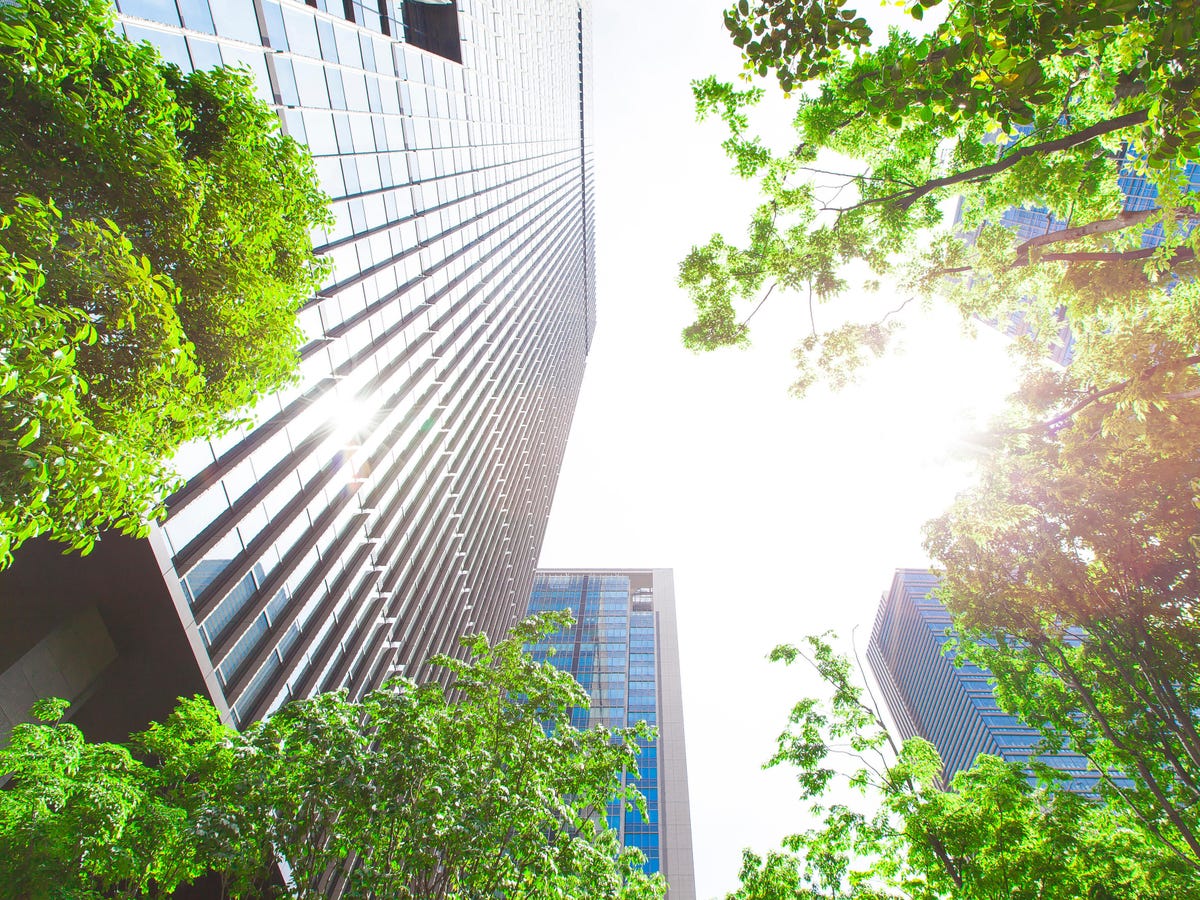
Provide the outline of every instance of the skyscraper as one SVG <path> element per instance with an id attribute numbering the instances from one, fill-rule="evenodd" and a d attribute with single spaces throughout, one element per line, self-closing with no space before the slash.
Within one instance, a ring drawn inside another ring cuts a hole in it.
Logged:
<path id="1" fill-rule="evenodd" d="M 889 592 L 882 597 L 867 649 L 867 660 L 883 695 L 883 700 L 901 740 L 919 736 L 936 745 L 944 764 L 944 780 L 947 784 L 956 772 L 971 768 L 978 753 L 991 754 L 1012 762 L 1027 763 L 1032 757 L 1071 776 L 1071 789 L 1087 791 L 1095 787 L 1098 777 L 1095 770 L 1088 771 L 1086 758 L 1072 753 L 1037 755 L 1042 734 L 999 709 L 986 670 L 967 663 L 956 665 L 953 651 L 944 647 L 952 636 L 952 621 L 946 608 L 931 594 L 939 580 L 925 569 L 897 569 Z"/>
<path id="2" fill-rule="evenodd" d="M 672 569 L 538 570 L 528 602 L 527 613 L 570 610 L 576 625 L 548 636 L 530 649 L 535 659 L 546 661 L 572 674 L 591 697 L 591 708 L 574 710 L 573 721 L 579 728 L 599 724 L 618 728 L 644 720 L 658 727 L 658 738 L 643 744 L 636 786 L 647 799 L 648 821 L 613 802 L 607 812 L 609 825 L 618 830 L 625 845 L 639 848 L 647 856 L 646 871 L 661 871 L 669 884 L 669 900 L 692 900 L 696 897 L 683 724 L 681 688 Z"/>
<path id="3" fill-rule="evenodd" d="M 356 696 L 396 672 L 423 677 L 422 661 L 435 651 L 458 652 L 453 638 L 470 629 L 500 634 L 527 600 L 594 327 L 592 163 L 589 121 L 590 35 L 588 0 L 328 3 L 287 0 L 118 0 L 119 26 L 132 41 L 148 40 L 184 70 L 222 64 L 247 66 L 288 133 L 308 144 L 337 221 L 314 242 L 333 262 L 333 277 L 298 315 L 307 338 L 297 383 L 257 404 L 250 425 L 223 438 L 184 447 L 176 461 L 188 484 L 169 500 L 169 517 L 142 542 L 107 534 L 91 558 L 58 559 L 58 549 L 27 544 L 0 583 L 0 704 L 9 720 L 50 689 L 78 700 L 79 717 L 111 734 L 163 714 L 176 694 L 203 690 L 235 725 L 259 718 L 290 697 L 344 687 Z"/>

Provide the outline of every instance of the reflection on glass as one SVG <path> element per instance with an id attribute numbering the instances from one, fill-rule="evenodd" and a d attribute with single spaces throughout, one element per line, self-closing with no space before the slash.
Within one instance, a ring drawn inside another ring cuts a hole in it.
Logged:
<path id="1" fill-rule="evenodd" d="M 179 26 L 180 22 L 178 12 L 173 0 L 121 0 L 119 7 L 120 11 L 128 15 L 138 17 L 163 24 Z"/>

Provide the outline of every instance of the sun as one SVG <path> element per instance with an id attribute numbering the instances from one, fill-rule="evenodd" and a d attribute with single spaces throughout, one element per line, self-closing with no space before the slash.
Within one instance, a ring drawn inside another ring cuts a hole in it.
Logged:
<path id="1" fill-rule="evenodd" d="M 347 449 L 354 448 L 360 445 L 361 441 L 372 429 L 371 421 L 379 406 L 379 399 L 374 396 L 365 396 L 354 395 L 349 398 L 337 396 L 333 398 L 334 405 L 327 419 L 333 426 L 332 435 L 337 443 Z"/>

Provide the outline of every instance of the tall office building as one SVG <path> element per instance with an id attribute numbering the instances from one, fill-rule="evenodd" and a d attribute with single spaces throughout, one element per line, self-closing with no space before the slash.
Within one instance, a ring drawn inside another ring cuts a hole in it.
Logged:
<path id="1" fill-rule="evenodd" d="M 258 403 L 250 426 L 220 439 L 184 447 L 176 461 L 188 484 L 169 501 L 169 517 L 142 542 L 107 534 L 91 558 L 60 558 L 58 548 L 28 544 L 0 580 L 0 707 L 10 724 L 35 696 L 53 693 L 77 700 L 77 718 L 98 735 L 118 735 L 167 710 L 176 694 L 203 691 L 239 726 L 264 715 L 288 698 L 343 687 L 356 696 L 397 672 L 423 677 L 422 661 L 435 651 L 458 652 L 454 639 L 468 629 L 502 633 L 525 606 L 594 327 L 592 160 L 589 120 L 589 1 L 413 0 L 117 0 L 119 27 L 132 41 L 148 40 L 184 71 L 222 64 L 247 66 L 288 133 L 309 146 L 337 221 L 314 241 L 335 267 L 328 283 L 298 314 L 307 337 L 298 383 Z"/>
<path id="2" fill-rule="evenodd" d="M 970 664 L 955 665 L 953 650 L 947 652 L 945 644 L 952 638 L 952 619 L 943 605 L 931 594 L 939 580 L 927 570 L 898 569 L 888 592 L 881 600 L 867 650 L 867 660 L 882 693 L 885 704 L 901 740 L 919 736 L 935 744 L 944 762 L 944 780 L 947 784 L 956 772 L 971 768 L 978 754 L 992 754 L 1012 762 L 1027 763 L 1032 757 L 1071 776 L 1070 788 L 1087 792 L 1095 788 L 1098 778 L 1095 770 L 1089 771 L 1085 757 L 1069 753 L 1037 755 L 1042 734 L 999 709 L 989 682 L 989 672 Z"/>
<path id="3" fill-rule="evenodd" d="M 619 728 L 644 720 L 658 727 L 658 738 L 643 743 L 638 778 L 631 781 L 647 799 L 648 820 L 613 803 L 607 811 L 609 825 L 618 830 L 625 845 L 639 848 L 647 856 L 646 871 L 661 871 L 669 884 L 669 900 L 696 900 L 673 579 L 671 569 L 538 570 L 527 607 L 528 613 L 569 610 L 575 619 L 575 626 L 555 633 L 530 648 L 534 658 L 571 673 L 591 697 L 591 708 L 573 710 L 573 723 L 582 728 L 598 724 Z"/>

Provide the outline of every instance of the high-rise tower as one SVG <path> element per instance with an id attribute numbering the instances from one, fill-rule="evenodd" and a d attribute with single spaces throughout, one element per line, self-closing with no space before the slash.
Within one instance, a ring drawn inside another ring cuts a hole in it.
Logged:
<path id="1" fill-rule="evenodd" d="M 661 871 L 669 884 L 668 900 L 696 900 L 673 578 L 671 569 L 615 569 L 593 570 L 538 570 L 527 607 L 528 613 L 570 610 L 576 625 L 553 634 L 529 649 L 535 658 L 572 674 L 591 697 L 591 708 L 573 711 L 574 724 L 581 728 L 599 724 L 620 728 L 643 720 L 658 727 L 658 737 L 643 744 L 637 779 L 632 781 L 647 799 L 648 820 L 613 803 L 607 811 L 609 825 L 619 831 L 624 845 L 637 847 L 647 856 L 646 871 Z"/>
<path id="2" fill-rule="evenodd" d="M 1094 789 L 1100 777 L 1083 756 L 1071 753 L 1038 754 L 1043 735 L 998 707 L 986 670 L 970 664 L 957 664 L 945 646 L 952 636 L 952 622 L 948 610 L 930 593 L 938 586 L 938 578 L 927 570 L 898 569 L 888 593 L 882 598 L 867 649 L 867 660 L 883 694 L 883 699 L 901 740 L 919 736 L 935 744 L 943 760 L 944 781 L 948 783 L 956 772 L 971 768 L 978 754 L 986 753 L 1024 764 L 1034 758 L 1071 776 L 1070 788 L 1083 791 Z"/>
<path id="3" fill-rule="evenodd" d="M 335 265 L 331 280 L 298 314 L 308 338 L 297 383 L 257 404 L 251 425 L 222 439 L 186 446 L 176 461 L 188 484 L 169 501 L 169 517 L 142 542 L 107 534 L 89 559 L 59 558 L 58 549 L 29 543 L 0 583 L 0 704 L 10 722 L 37 696 L 54 693 L 76 699 L 80 721 L 112 735 L 165 712 L 176 694 L 203 690 L 236 725 L 261 717 L 287 698 L 344 687 L 356 696 L 398 671 L 421 678 L 423 660 L 436 651 L 458 652 L 454 639 L 469 629 L 501 634 L 527 600 L 594 326 L 592 163 L 589 125 L 590 32 L 588 0 L 418 2 L 297 0 L 118 0 L 119 26 L 132 41 L 148 40 L 184 70 L 222 64 L 247 66 L 289 133 L 309 146 L 337 221 L 314 242 Z"/>

